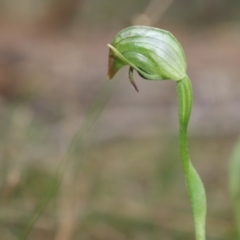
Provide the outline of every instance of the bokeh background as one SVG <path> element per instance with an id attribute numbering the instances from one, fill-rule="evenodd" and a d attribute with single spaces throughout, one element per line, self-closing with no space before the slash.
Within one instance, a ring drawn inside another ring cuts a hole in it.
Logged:
<path id="1" fill-rule="evenodd" d="M 138 24 L 149 25 L 169 30 L 176 36 L 185 50 L 188 66 L 188 72 L 193 84 L 194 98 L 193 109 L 189 129 L 189 142 L 191 157 L 206 187 L 208 204 L 207 227 L 207 240 L 237 240 L 231 207 L 228 186 L 228 172 L 230 155 L 240 133 L 239 123 L 240 117 L 239 105 L 240 101 L 240 14 L 240 2 L 232 0 L 191 1 L 187 0 L 176 1 L 172 0 L 111 0 L 0 0 L 0 240 L 14 240 L 27 223 L 62 159 L 66 156 L 72 139 L 83 124 L 84 140 L 77 141 L 61 176 L 62 180 L 59 189 L 55 189 L 49 203 L 33 227 L 29 239 L 40 240 L 141 240 L 158 239 L 169 240 L 194 239 L 193 223 L 179 155 L 178 142 L 177 96 L 174 82 L 170 81 L 157 82 L 146 81 L 135 75 L 141 93 L 136 93 L 132 88 L 127 78 L 127 69 L 122 69 L 113 81 L 106 82 L 108 51 L 107 45 L 121 28 Z M 104 109 L 93 127 L 88 132 L 89 127 L 103 108 Z"/>

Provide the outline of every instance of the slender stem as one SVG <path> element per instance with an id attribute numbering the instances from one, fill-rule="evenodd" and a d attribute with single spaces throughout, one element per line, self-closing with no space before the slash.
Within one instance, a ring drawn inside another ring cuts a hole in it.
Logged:
<path id="1" fill-rule="evenodd" d="M 179 121 L 180 125 L 179 134 L 180 148 L 183 168 L 186 181 L 187 185 L 188 192 L 190 199 L 193 215 L 195 227 L 196 240 L 205 240 L 205 229 L 206 207 L 206 199 L 204 187 L 200 178 L 193 166 L 190 160 L 188 149 L 187 133 L 187 129 L 192 107 L 192 89 L 190 80 L 187 76 L 181 80 L 177 82 L 177 88 L 179 104 Z"/>

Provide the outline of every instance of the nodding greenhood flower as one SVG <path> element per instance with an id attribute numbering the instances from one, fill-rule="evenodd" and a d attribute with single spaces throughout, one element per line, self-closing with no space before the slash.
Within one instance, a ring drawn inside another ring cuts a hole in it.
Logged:
<path id="1" fill-rule="evenodd" d="M 129 65 L 130 69 L 129 74 L 130 80 L 133 84 L 132 71 L 135 70 L 145 79 L 150 80 L 166 80 L 171 79 L 177 81 L 183 79 L 186 75 L 186 62 L 185 55 L 181 46 L 174 36 L 170 32 L 156 28 L 144 26 L 134 26 L 121 30 L 115 37 L 109 46 L 108 78 L 112 79 L 118 70 L 124 66 Z"/>
<path id="2" fill-rule="evenodd" d="M 179 138 L 181 157 L 192 209 L 195 228 L 196 240 L 205 240 L 206 204 L 206 199 L 204 187 L 200 178 L 192 164 L 189 156 L 187 140 L 187 128 L 191 113 L 192 103 L 192 91 L 191 82 L 186 73 L 186 59 L 182 47 L 173 35 L 166 31 L 152 27 L 140 26 L 133 26 L 120 31 L 109 45 L 108 79 L 113 78 L 117 71 L 124 66 L 129 65 L 129 79 L 135 89 L 139 91 L 133 79 L 133 70 L 137 71 L 140 76 L 147 80 L 166 80 L 171 79 L 176 81 L 177 91 L 179 103 L 179 121 L 180 125 L 179 132 Z"/>

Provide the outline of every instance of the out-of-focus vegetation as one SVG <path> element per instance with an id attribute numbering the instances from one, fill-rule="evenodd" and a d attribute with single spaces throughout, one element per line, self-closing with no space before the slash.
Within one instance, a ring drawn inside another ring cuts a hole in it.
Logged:
<path id="1" fill-rule="evenodd" d="M 240 143 L 238 140 L 238 142 L 234 148 L 230 161 L 229 176 L 229 186 L 232 203 L 233 214 L 235 218 L 235 222 L 238 233 L 238 239 L 240 236 L 240 203 L 239 205 L 240 199 Z"/>
<path id="2" fill-rule="evenodd" d="M 14 239 L 26 223 L 52 177 L 72 138 L 79 128 L 90 104 L 105 80 L 108 50 L 106 45 L 119 30 L 134 23 L 139 24 L 149 24 L 170 30 L 180 41 L 186 51 L 189 75 L 193 80 L 194 99 L 192 117 L 190 121 L 190 153 L 206 187 L 208 199 L 207 240 L 236 239 L 236 230 L 232 214 L 227 179 L 230 152 L 239 134 L 240 72 L 239 68 L 240 56 L 239 12 L 240 2 L 231 0 L 205 1 L 150 1 L 142 0 L 126 1 L 97 1 L 57 0 L 53 1 L 21 0 L 0 0 L 0 190 L 0 239 L 6 240 Z M 59 191 L 48 205 L 32 229 L 30 239 L 48 239 L 65 240 L 72 239 L 117 240 L 134 239 L 138 240 L 151 239 L 193 239 L 192 222 L 181 169 L 177 139 L 177 102 L 174 85 L 170 83 L 149 83 L 137 77 L 140 93 L 136 94 L 130 87 L 126 79 L 122 78 L 117 85 L 109 102 L 96 125 L 73 158 L 73 164 L 67 168 Z"/>

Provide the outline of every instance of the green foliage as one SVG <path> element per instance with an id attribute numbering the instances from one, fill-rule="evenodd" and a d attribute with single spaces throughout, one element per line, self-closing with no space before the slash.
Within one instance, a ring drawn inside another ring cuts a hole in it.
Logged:
<path id="1" fill-rule="evenodd" d="M 132 74 L 134 70 L 138 72 L 140 76 L 147 80 L 166 80 L 171 79 L 176 81 L 179 104 L 179 114 L 180 132 L 179 130 L 180 147 L 182 162 L 193 213 L 196 235 L 196 240 L 204 240 L 205 238 L 206 199 L 204 187 L 196 171 L 192 165 L 189 157 L 187 141 L 187 129 L 192 107 L 192 92 L 191 83 L 186 73 L 186 62 L 184 53 L 180 44 L 172 34 L 163 30 L 155 28 L 143 26 L 134 26 L 125 29 L 118 33 L 109 46 L 109 61 L 108 78 L 112 78 L 118 70 L 124 66 L 129 65 L 129 77 L 130 81 L 136 90 L 138 90 L 133 80 L 133 76 Z"/>
<path id="2" fill-rule="evenodd" d="M 234 216 L 235 216 L 235 220 L 238 233 L 238 238 L 240 238 L 240 141 L 239 141 L 234 149 L 233 153 L 231 157 L 230 165 L 229 178 L 230 178 L 229 181 L 230 186 L 229 186 L 232 203 Z"/>

